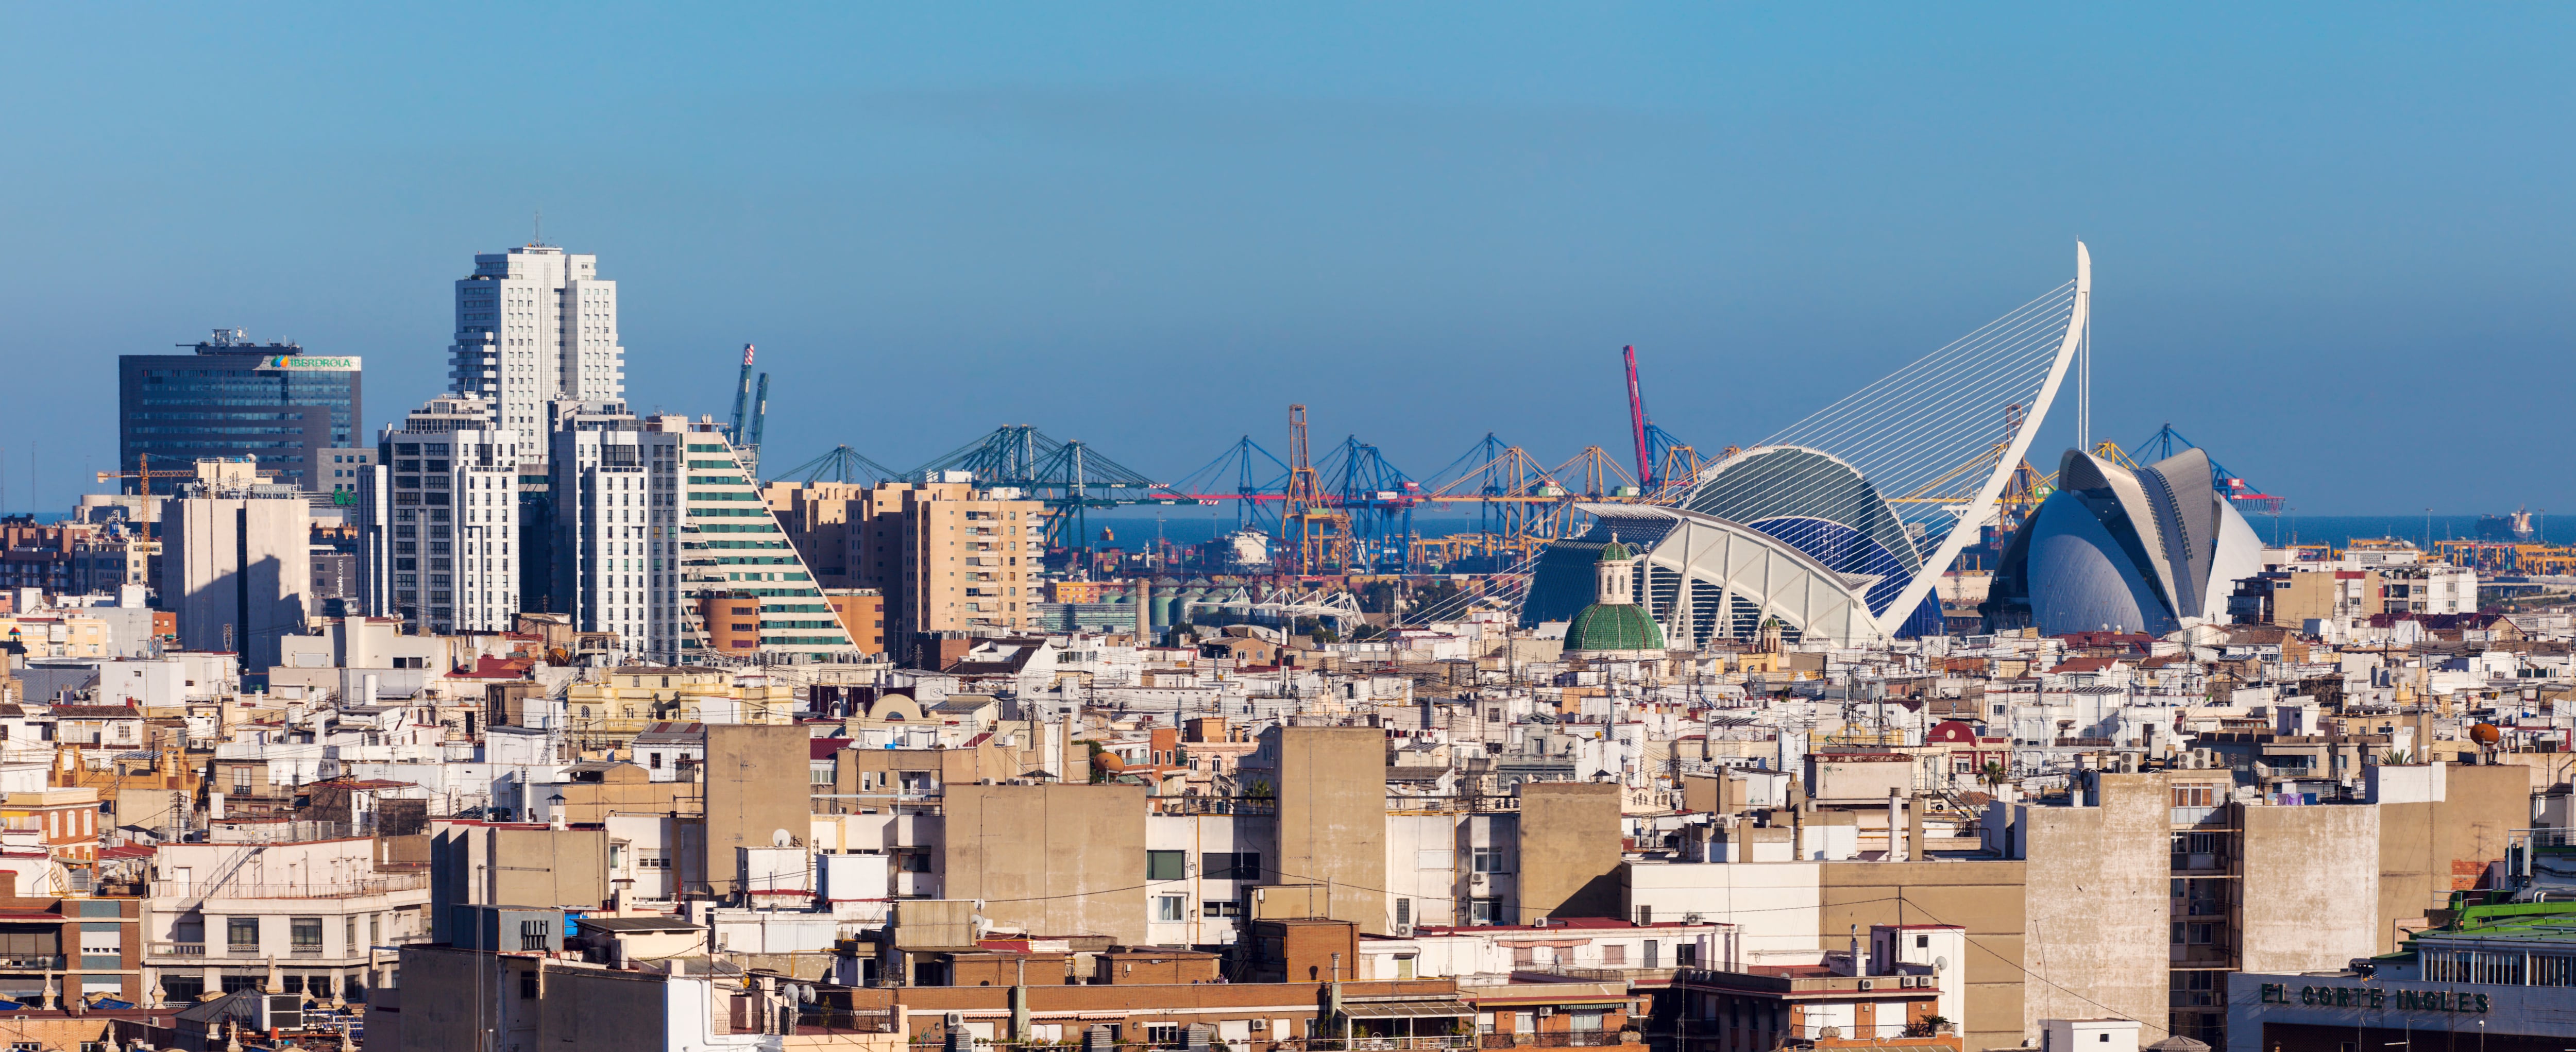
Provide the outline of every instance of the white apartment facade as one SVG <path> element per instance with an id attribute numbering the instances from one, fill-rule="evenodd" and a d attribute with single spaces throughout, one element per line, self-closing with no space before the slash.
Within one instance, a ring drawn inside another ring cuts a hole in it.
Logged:
<path id="1" fill-rule="evenodd" d="M 430 889 L 426 874 L 376 872 L 372 837 L 285 843 L 199 843 L 162 845 L 153 862 L 153 879 L 143 908 L 145 988 L 159 987 L 170 1000 L 184 1002 L 201 993 L 244 989 L 264 983 L 272 967 L 297 990 L 346 994 L 386 984 L 397 956 L 380 948 L 425 939 Z"/>
<path id="2" fill-rule="evenodd" d="M 609 402 L 623 398 L 623 349 L 619 342 L 615 282 L 599 278 L 595 255 L 566 253 L 559 247 L 532 243 L 495 254 L 477 254 L 474 274 L 455 282 L 455 331 L 450 374 L 454 391 L 479 395 L 497 406 L 497 424 L 533 437 L 546 432 L 548 403 L 558 400 Z"/>
<path id="3" fill-rule="evenodd" d="M 366 468 L 357 500 L 360 590 L 365 611 L 376 616 L 398 616 L 438 632 L 510 630 L 523 596 L 517 567 L 521 548 L 516 481 L 525 437 L 515 429 L 493 426 L 493 404 L 470 394 L 434 399 L 397 429 L 389 426 L 380 442 L 377 463 Z"/>
<path id="4" fill-rule="evenodd" d="M 554 511 L 553 564 L 556 580 L 553 592 L 564 599 L 579 630 L 618 632 L 621 649 L 632 657 L 674 662 L 682 629 L 675 576 L 665 568 L 675 559 L 677 550 L 679 437 L 665 418 L 640 421 L 628 415 L 590 414 L 578 428 L 555 431 L 549 463 Z"/>

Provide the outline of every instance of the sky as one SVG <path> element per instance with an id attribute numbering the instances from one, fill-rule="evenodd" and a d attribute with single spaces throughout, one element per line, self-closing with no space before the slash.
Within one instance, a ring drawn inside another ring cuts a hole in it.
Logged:
<path id="1" fill-rule="evenodd" d="M 2571 227 L 2576 7 L 2496 5 L 1385 5 L 5 5 L 0 16 L 0 362 L 0 504 L 56 511 L 114 461 L 115 355 L 158 352 L 222 326 L 365 359 L 369 429 L 444 389 L 453 282 L 483 253 L 533 238 L 593 254 L 619 287 L 633 406 L 723 416 L 744 342 L 773 375 L 766 459 L 783 467 L 843 444 L 902 469 L 1008 423 L 1031 424 L 1162 480 L 1181 478 L 1245 435 L 1284 455 L 1287 405 L 1307 404 L 1318 450 L 1353 434 L 1422 477 L 1492 433 L 1550 463 L 1627 441 L 1619 347 L 1637 345 L 1653 420 L 1703 450 L 1753 441 L 2070 278 L 2078 239 L 2094 254 L 2096 435 L 2131 444 L 2168 424 L 2304 515 L 2576 509 L 2569 458 Z M 2044 471 L 2074 436 L 2064 402 L 2033 449 Z"/>

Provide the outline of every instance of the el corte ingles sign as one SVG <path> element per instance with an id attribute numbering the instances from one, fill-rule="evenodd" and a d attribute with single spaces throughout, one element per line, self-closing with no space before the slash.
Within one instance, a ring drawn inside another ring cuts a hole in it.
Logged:
<path id="1" fill-rule="evenodd" d="M 2378 987 L 2307 985 L 2298 986 L 2294 994 L 2287 983 L 2263 983 L 2260 988 L 2261 1003 L 2330 1008 L 2359 1008 L 2382 1011 L 2392 1006 L 2401 1011 L 2464 1013 L 2476 1014 L 2490 1012 L 2488 995 L 2468 991 L 2388 989 Z"/>

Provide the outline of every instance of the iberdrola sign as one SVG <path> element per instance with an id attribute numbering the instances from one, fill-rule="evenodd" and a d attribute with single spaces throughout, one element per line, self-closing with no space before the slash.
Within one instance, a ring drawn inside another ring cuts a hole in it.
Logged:
<path id="1" fill-rule="evenodd" d="M 263 356 L 261 362 L 256 368 L 260 370 L 327 371 L 355 371 L 361 369 L 361 358 L 354 356 L 332 357 L 314 356 L 270 355 Z"/>

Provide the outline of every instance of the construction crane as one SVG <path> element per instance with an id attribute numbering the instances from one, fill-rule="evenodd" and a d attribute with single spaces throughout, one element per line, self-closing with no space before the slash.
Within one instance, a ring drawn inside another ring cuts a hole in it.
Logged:
<path id="1" fill-rule="evenodd" d="M 1327 564 L 1346 568 L 1350 561 L 1350 514 L 1332 506 L 1321 484 L 1321 475 L 1310 458 L 1306 406 L 1292 403 L 1289 410 L 1289 467 L 1281 519 L 1296 574 L 1311 574 Z"/>
<path id="2" fill-rule="evenodd" d="M 979 439 L 902 474 L 907 479 L 933 479 L 949 471 L 968 472 L 976 489 L 1009 488 L 1022 490 L 1022 499 L 1039 500 L 1048 506 L 1049 543 L 1066 547 L 1088 547 L 1087 509 L 1169 501 L 1154 494 L 1170 488 L 1091 450 L 1084 442 L 1055 440 L 1029 425 L 1005 425 Z"/>
<path id="3" fill-rule="evenodd" d="M 1166 493 L 1156 495 L 1174 503 L 1185 501 L 1212 506 L 1227 500 L 1236 501 L 1237 529 L 1258 529 L 1269 532 L 1263 503 L 1284 500 L 1287 465 L 1245 434 L 1212 461 L 1175 481 Z M 1230 482 L 1233 492 L 1219 491 Z"/>
<path id="4" fill-rule="evenodd" d="M 1642 397 L 1633 344 L 1622 348 L 1637 469 L 1636 477 L 1641 487 L 1652 490 L 1655 483 L 1655 465 L 1647 434 L 1648 419 Z"/>
<path id="5" fill-rule="evenodd" d="M 1390 463 L 1376 447 L 1350 436 L 1317 466 L 1328 492 L 1351 518 L 1354 545 L 1363 549 L 1352 552 L 1356 568 L 1376 569 L 1379 556 L 1392 556 L 1403 570 L 1409 573 L 1411 558 L 1412 508 L 1420 502 L 1420 484 Z M 1386 536 L 1386 527 L 1397 524 L 1392 542 Z"/>
<path id="6" fill-rule="evenodd" d="M 725 437 L 735 449 L 747 472 L 757 477 L 759 450 L 765 425 L 767 389 L 770 377 L 765 373 L 759 374 L 755 401 L 753 367 L 755 347 L 747 343 L 743 349 L 736 401 Z M 746 407 L 751 411 L 746 431 Z"/>
<path id="7" fill-rule="evenodd" d="M 782 470 L 770 477 L 777 479 L 793 479 L 808 484 L 825 481 L 852 484 L 891 481 L 900 478 L 900 473 L 859 453 L 848 445 L 840 445 L 818 457 Z"/>
<path id="8" fill-rule="evenodd" d="M 97 482 L 105 483 L 128 479 L 138 479 L 140 486 L 139 492 L 146 496 L 151 495 L 151 481 L 155 475 L 150 466 L 150 458 L 148 453 L 138 454 L 138 470 L 133 472 L 96 472 Z M 158 474 L 164 478 L 171 478 L 174 473 L 165 471 Z"/>
<path id="9" fill-rule="evenodd" d="M 747 404 L 752 394 L 755 346 L 747 343 L 742 351 L 736 400 L 733 405 L 730 423 L 725 433 L 727 440 L 737 446 L 742 443 Z"/>
<path id="10" fill-rule="evenodd" d="M 1632 439 L 1634 443 L 1637 469 L 1635 477 L 1641 496 L 1653 501 L 1670 502 L 1685 496 L 1695 484 L 1703 462 L 1692 445 L 1682 442 L 1653 422 L 1645 407 L 1634 348 L 1629 344 L 1622 352 L 1629 398 Z"/>

